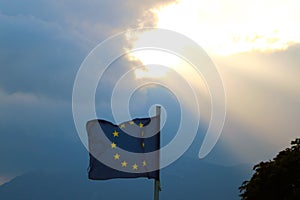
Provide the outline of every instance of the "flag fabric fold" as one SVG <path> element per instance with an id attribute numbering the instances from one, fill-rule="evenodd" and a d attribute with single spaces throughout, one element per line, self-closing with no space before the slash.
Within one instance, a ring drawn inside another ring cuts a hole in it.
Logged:
<path id="1" fill-rule="evenodd" d="M 104 180 L 116 178 L 135 178 L 144 177 L 159 180 L 159 160 L 160 138 L 159 116 L 148 118 L 138 118 L 116 125 L 108 121 L 99 119 L 88 121 L 86 126 L 88 137 L 90 161 L 89 164 L 88 175 L 89 179 L 96 180 Z"/>

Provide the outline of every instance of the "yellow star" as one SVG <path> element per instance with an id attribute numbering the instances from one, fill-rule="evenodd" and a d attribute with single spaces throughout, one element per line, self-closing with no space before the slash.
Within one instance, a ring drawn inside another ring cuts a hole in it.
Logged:
<path id="1" fill-rule="evenodd" d="M 115 131 L 113 133 L 114 137 L 118 137 L 119 136 L 119 132 Z"/>
<path id="2" fill-rule="evenodd" d="M 120 158 L 120 156 L 117 152 L 114 156 L 115 161 L 116 160 L 119 160 Z"/>
<path id="3" fill-rule="evenodd" d="M 129 124 L 132 125 L 135 123 L 132 121 L 130 121 Z"/>
<path id="4" fill-rule="evenodd" d="M 125 124 L 124 123 L 120 125 L 120 128 L 125 128 Z"/>
<path id="5" fill-rule="evenodd" d="M 147 165 L 147 164 L 145 160 L 142 162 L 144 167 L 145 166 Z"/>
<path id="6" fill-rule="evenodd" d="M 139 127 L 142 128 L 144 125 L 145 124 L 139 123 Z"/>
<path id="7" fill-rule="evenodd" d="M 122 167 L 127 167 L 127 164 L 129 164 L 125 161 L 124 161 L 121 163 Z"/>
<path id="8" fill-rule="evenodd" d="M 138 166 L 139 165 L 136 164 L 132 165 L 132 169 L 135 170 L 139 169 L 138 168 Z"/>
<path id="9" fill-rule="evenodd" d="M 113 142 L 112 144 L 111 142 L 111 148 L 116 148 L 117 145 Z"/>
<path id="10" fill-rule="evenodd" d="M 142 145 L 142 149 L 143 148 L 145 147 L 145 143 L 143 141 L 141 145 Z"/>
<path id="11" fill-rule="evenodd" d="M 143 130 L 141 133 L 142 136 L 145 136 L 143 135 L 145 134 Z"/>

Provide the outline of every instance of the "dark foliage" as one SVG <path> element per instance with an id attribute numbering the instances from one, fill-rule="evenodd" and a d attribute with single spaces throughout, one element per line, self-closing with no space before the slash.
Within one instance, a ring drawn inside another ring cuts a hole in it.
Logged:
<path id="1" fill-rule="evenodd" d="M 262 162 L 254 166 L 253 169 L 255 172 L 252 177 L 250 181 L 244 181 L 242 185 L 239 189 L 241 194 L 242 200 L 264 200 L 268 199 L 277 200 L 293 200 L 300 199 L 300 138 L 299 138 L 291 142 L 291 147 L 286 149 L 282 151 L 272 160 L 266 162 Z"/>

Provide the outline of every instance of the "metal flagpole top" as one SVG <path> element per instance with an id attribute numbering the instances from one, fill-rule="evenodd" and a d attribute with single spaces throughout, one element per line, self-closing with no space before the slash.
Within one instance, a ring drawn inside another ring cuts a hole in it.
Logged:
<path id="1" fill-rule="evenodd" d="M 155 178 L 154 183 L 154 200 L 159 200 L 159 191 L 161 190 L 160 185 L 160 176 L 157 181 Z M 161 110 L 161 106 L 158 106 L 157 104 L 156 109 L 156 116 L 160 117 L 159 118 L 158 127 L 159 125 L 158 129 L 160 132 L 160 122 Z M 158 159 L 158 165 L 160 161 L 160 155 Z M 159 149 L 160 147 L 160 139 L 159 140 Z M 160 169 L 160 165 L 158 169 L 159 171 Z M 157 133 L 160 134 L 160 133 L 161 132 Z M 160 137 L 160 135 L 158 136 Z"/>
<path id="2" fill-rule="evenodd" d="M 161 106 L 158 106 L 157 104 L 156 109 L 156 116 L 160 116 L 161 114 Z M 159 120 L 159 122 L 160 122 L 160 121 Z"/>

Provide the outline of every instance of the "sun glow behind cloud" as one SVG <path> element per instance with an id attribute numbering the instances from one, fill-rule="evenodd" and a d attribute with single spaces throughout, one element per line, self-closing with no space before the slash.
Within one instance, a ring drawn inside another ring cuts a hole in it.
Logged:
<path id="1" fill-rule="evenodd" d="M 228 55 L 241 52 L 254 51 L 263 51 L 261 52 L 271 51 L 284 50 L 293 44 L 300 42 L 300 15 L 297 8 L 300 8 L 300 2 L 296 0 L 284 1 L 275 0 L 275 1 L 268 0 L 260 1 L 247 1 L 229 0 L 225 1 L 217 0 L 204 0 L 200 1 L 186 0 L 182 0 L 177 3 L 159 8 L 151 9 L 158 16 L 157 27 L 173 30 L 183 34 L 198 42 L 202 46 L 210 53 L 220 55 Z"/>
<path id="2" fill-rule="evenodd" d="M 143 68 L 139 68 L 135 70 L 135 74 L 136 78 L 140 78 L 147 77 L 151 78 L 152 77 L 160 78 L 166 75 L 170 69 L 169 67 L 173 68 L 174 69 L 178 67 L 178 63 L 180 62 L 180 58 L 174 55 L 164 51 L 152 50 L 140 50 L 135 52 L 134 52 L 131 58 L 133 60 L 137 58 L 142 61 L 144 65 L 148 65 L 147 66 Z M 165 67 L 158 67 L 154 65 L 160 65 Z"/>
<path id="3" fill-rule="evenodd" d="M 182 34 L 192 39 L 205 49 L 211 55 L 222 56 L 226 56 L 238 53 L 255 51 L 262 52 L 268 52 L 281 51 L 286 49 L 290 46 L 300 42 L 300 15 L 297 9 L 300 7 L 300 2 L 293 0 L 283 2 L 278 0 L 250 1 L 226 0 L 228 1 L 212 0 L 193 1 L 191 0 L 182 0 L 167 6 L 152 9 L 152 12 L 156 14 L 158 19 L 156 27 L 160 28 L 172 30 Z M 166 57 L 165 52 L 136 51 L 131 54 L 131 58 L 140 60 L 143 63 L 149 63 L 150 59 L 156 63 L 160 62 L 174 68 L 180 64 L 177 58 Z M 137 70 L 136 73 L 137 78 L 147 77 L 162 77 L 166 72 L 154 72 L 149 66 L 147 69 Z M 143 42 L 148 37 L 146 36 L 152 33 L 146 32 L 138 36 L 134 44 Z M 183 46 L 185 44 L 178 44 Z"/>
<path id="4" fill-rule="evenodd" d="M 253 141 L 261 141 L 261 149 L 254 150 L 252 145 L 238 146 L 247 163 L 247 158 L 255 160 L 262 150 L 268 153 L 276 151 L 267 148 L 274 147 L 280 150 L 284 142 L 296 137 L 299 127 L 297 120 L 300 114 L 293 108 L 298 106 L 299 92 L 299 72 L 297 56 L 299 52 L 300 34 L 300 14 L 298 10 L 300 6 L 300 1 L 292 0 L 284 1 L 278 0 L 248 1 L 228 0 L 224 1 L 210 0 L 193 1 L 189 0 L 182 0 L 174 4 L 151 10 L 158 16 L 157 27 L 172 30 L 187 36 L 199 44 L 212 57 L 219 67 L 219 71 L 223 79 L 228 101 L 228 111 L 229 121 L 225 130 L 228 144 L 233 147 L 232 152 L 236 151 L 236 144 L 248 134 L 248 138 L 253 138 Z M 151 63 L 156 63 L 168 66 L 184 77 L 190 78 L 193 72 L 188 70 L 187 63 L 181 62 L 180 58 L 164 55 L 170 52 L 160 52 L 152 53 L 144 51 L 132 53 L 132 58 L 140 60 L 145 67 L 135 70 L 136 78 L 170 78 L 175 84 L 177 80 L 168 77 L 168 68 L 164 71 L 152 69 Z M 138 37 L 133 46 L 146 40 L 150 32 L 145 32 Z M 199 79 L 194 79 L 192 86 L 199 86 Z"/>
<path id="5" fill-rule="evenodd" d="M 173 30 L 183 34 L 191 38 L 197 42 L 212 54 L 227 55 L 243 52 L 252 51 L 271 51 L 284 50 L 292 44 L 300 43 L 300 15 L 297 9 L 300 5 L 300 1 L 272 1 L 268 0 L 260 1 L 247 1 L 229 0 L 225 1 L 215 0 L 194 1 L 190 0 L 184 0 L 166 7 L 152 10 L 157 14 L 158 18 L 157 27 Z"/>

